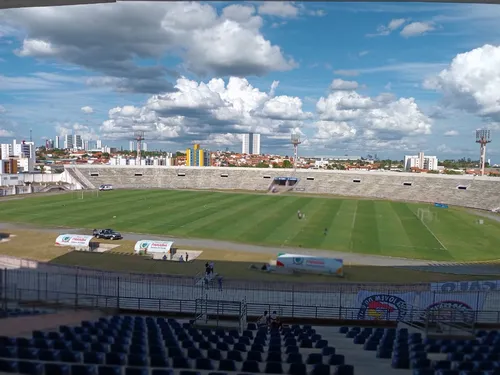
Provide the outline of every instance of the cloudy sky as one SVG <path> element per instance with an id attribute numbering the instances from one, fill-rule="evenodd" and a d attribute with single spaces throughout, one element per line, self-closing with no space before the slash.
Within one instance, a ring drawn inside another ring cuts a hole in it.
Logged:
<path id="1" fill-rule="evenodd" d="M 406 153 L 422 150 L 440 157 L 477 157 L 478 149 L 474 143 L 474 130 L 483 127 L 500 130 L 500 6 L 490 5 L 359 3 L 221 2 L 215 3 L 127 3 L 46 8 L 0 10 L 0 142 L 28 137 L 30 127 L 36 142 L 73 132 L 90 139 L 102 138 L 105 144 L 127 146 L 135 130 L 144 130 L 149 147 L 174 151 L 198 142 L 209 148 L 240 150 L 240 134 L 251 131 L 261 133 L 263 152 L 290 153 L 288 141 L 292 132 L 300 133 L 304 141 L 301 153 L 310 155 L 377 154 L 381 157 L 401 158 Z M 490 157 L 500 159 L 499 140 L 490 146 Z"/>

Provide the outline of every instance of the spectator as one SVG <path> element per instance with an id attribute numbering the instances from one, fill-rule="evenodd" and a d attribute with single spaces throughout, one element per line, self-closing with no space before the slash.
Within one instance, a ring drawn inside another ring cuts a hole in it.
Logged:
<path id="1" fill-rule="evenodd" d="M 188 262 L 189 256 L 188 252 L 185 253 L 185 258 L 186 262 Z"/>
<path id="2" fill-rule="evenodd" d="M 182 255 L 181 255 L 179 259 L 179 262 L 184 262 L 184 259 Z"/>
<path id="3" fill-rule="evenodd" d="M 281 327 L 281 324 L 278 316 L 277 315 L 276 311 L 273 311 L 271 315 L 270 316 L 270 323 L 271 329 L 276 329 Z"/>
<path id="4" fill-rule="evenodd" d="M 164 254 L 162 259 L 165 261 L 167 260 L 167 258 L 166 254 Z"/>
<path id="5" fill-rule="evenodd" d="M 212 260 L 209 265 L 210 271 L 210 272 L 212 275 L 213 277 L 214 269 L 214 263 Z"/>
<path id="6" fill-rule="evenodd" d="M 258 319 L 257 324 L 258 328 L 265 327 L 268 325 L 268 312 L 266 311 L 264 311 L 264 314 Z"/>
<path id="7" fill-rule="evenodd" d="M 219 291 L 220 291 L 224 290 L 222 288 L 222 283 L 223 279 L 222 281 L 222 276 L 218 276 L 218 277 L 217 281 L 218 280 Z"/>

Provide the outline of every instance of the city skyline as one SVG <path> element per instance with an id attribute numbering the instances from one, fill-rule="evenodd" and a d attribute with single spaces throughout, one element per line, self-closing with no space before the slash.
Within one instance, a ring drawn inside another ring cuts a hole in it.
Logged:
<path id="1" fill-rule="evenodd" d="M 476 158 L 478 151 L 473 139 L 476 128 L 492 129 L 494 139 L 487 152 L 494 158 L 500 154 L 494 135 L 500 128 L 500 92 L 490 85 L 500 79 L 500 11 L 497 6 L 464 4 L 314 3 L 148 3 L 120 3 L 51 8 L 10 9 L 0 11 L 0 20 L 3 26 L 0 39 L 0 143 L 13 136 L 28 139 L 30 128 L 37 143 L 53 134 L 81 134 L 83 142 L 99 140 L 125 148 L 137 130 L 145 131 L 149 149 L 183 150 L 197 142 L 210 149 L 238 148 L 242 134 L 261 134 L 262 153 L 289 153 L 289 136 L 294 132 L 302 136 L 301 155 L 383 153 L 389 157 L 422 151 L 451 158 L 463 155 Z M 75 37 L 83 32 L 94 47 L 90 52 L 82 38 Z M 125 18 L 129 21 L 130 29 L 121 28 Z"/>

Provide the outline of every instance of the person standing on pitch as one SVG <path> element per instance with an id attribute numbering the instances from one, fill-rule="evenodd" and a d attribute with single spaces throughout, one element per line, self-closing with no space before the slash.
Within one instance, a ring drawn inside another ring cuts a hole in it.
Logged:
<path id="1" fill-rule="evenodd" d="M 222 291 L 223 290 L 222 285 L 222 276 L 219 275 L 217 281 L 218 279 L 218 283 L 219 291 Z"/>

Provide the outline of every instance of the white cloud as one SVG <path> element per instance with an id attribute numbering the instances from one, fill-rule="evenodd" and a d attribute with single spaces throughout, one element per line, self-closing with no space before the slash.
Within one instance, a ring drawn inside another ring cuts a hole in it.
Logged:
<path id="1" fill-rule="evenodd" d="M 459 134 L 459 132 L 455 130 L 449 130 L 444 133 L 444 136 L 450 137 L 454 136 L 458 136 Z"/>
<path id="2" fill-rule="evenodd" d="M 335 70 L 334 73 L 335 75 L 344 76 L 354 77 L 359 75 L 359 71 L 355 70 L 351 70 L 339 69 L 340 70 Z"/>
<path id="3" fill-rule="evenodd" d="M 275 16 L 279 17 L 288 18 L 294 18 L 298 16 L 299 12 L 299 8 L 294 5 L 293 3 L 289 2 L 275 1 L 270 2 L 266 2 L 259 6 L 258 10 L 261 15 Z"/>
<path id="4" fill-rule="evenodd" d="M 176 54 L 184 60 L 184 67 L 199 75 L 236 76 L 263 75 L 271 71 L 286 71 L 298 66 L 292 58 L 285 57 L 282 49 L 265 38 L 260 30 L 263 24 L 262 18 L 256 15 L 253 5 L 232 4 L 226 7 L 220 12 L 212 5 L 195 2 L 171 2 L 167 3 L 149 2 L 121 2 L 114 4 L 85 5 L 70 7 L 58 7 L 15 9 L 0 12 L 0 24 L 5 24 L 10 36 L 18 37 L 21 32 L 26 35 L 22 46 L 16 53 L 21 56 L 55 60 L 62 63 L 80 66 L 105 78 L 119 90 L 147 93 L 169 92 L 173 88 L 168 76 L 177 76 L 177 73 L 160 65 L 144 66 L 136 63 L 137 58 L 159 59 L 167 54 Z M 269 6 L 294 7 L 274 3 Z M 90 83 L 100 83 L 95 77 Z"/>
<path id="5" fill-rule="evenodd" d="M 359 57 L 362 57 L 367 55 L 368 53 L 369 55 L 369 51 L 365 51 L 367 50 L 364 51 L 360 51 L 358 54 Z"/>
<path id="6" fill-rule="evenodd" d="M 334 79 L 331 84 L 330 87 L 331 90 L 356 90 L 359 86 L 357 82 L 355 81 L 348 81 L 340 79 Z"/>
<path id="7" fill-rule="evenodd" d="M 376 33 L 370 34 L 365 35 L 369 37 L 381 36 L 385 36 L 389 35 L 394 31 L 402 27 L 407 21 L 407 20 L 403 18 L 399 18 L 397 19 L 393 19 L 386 25 L 379 25 L 377 28 Z"/>
<path id="8" fill-rule="evenodd" d="M 317 146 L 322 144 L 327 147 L 335 147 L 343 144 L 347 144 L 358 149 L 366 150 L 395 149 L 402 150 L 411 145 L 415 146 L 416 139 L 431 133 L 432 121 L 420 109 L 413 98 L 395 98 L 389 94 L 382 94 L 376 97 L 363 96 L 352 90 L 339 90 L 319 99 L 316 106 L 319 119 L 314 125 L 316 132 L 311 144 Z"/>
<path id="9" fill-rule="evenodd" d="M 431 31 L 435 30 L 435 26 L 430 22 L 412 22 L 404 27 L 401 31 L 400 34 L 404 37 L 408 38 L 409 37 L 420 36 L 425 34 Z"/>
<path id="10" fill-rule="evenodd" d="M 5 107 L 1 105 L 0 106 L 0 114 L 6 113 L 7 111 Z"/>
<path id="11" fill-rule="evenodd" d="M 0 137 L 13 137 L 14 135 L 15 134 L 11 131 L 5 129 L 1 129 L 0 127 Z"/>
<path id="12" fill-rule="evenodd" d="M 478 115 L 496 120 L 500 119 L 500 68 L 500 46 L 485 45 L 471 51 L 459 54 L 454 58 L 449 66 L 434 77 L 427 79 L 424 83 L 424 87 L 428 89 L 440 91 L 443 95 L 443 101 L 446 106 L 465 110 Z"/>
<path id="13" fill-rule="evenodd" d="M 94 112 L 93 108 L 89 106 L 85 106 L 81 108 L 81 111 L 86 114 L 90 114 Z"/>
<path id="14" fill-rule="evenodd" d="M 125 138 L 135 130 L 144 130 L 149 138 L 153 138 L 160 141 L 169 139 L 178 143 L 205 140 L 220 144 L 220 136 L 214 138 L 214 134 L 235 134 L 252 131 L 267 135 L 289 134 L 292 129 L 303 126 L 303 121 L 312 118 L 313 114 L 303 111 L 301 98 L 286 96 L 273 96 L 278 84 L 275 80 L 267 93 L 254 87 L 245 79 L 232 77 L 226 82 L 222 79 L 213 79 L 206 83 L 193 81 L 182 77 L 177 80 L 176 92 L 151 96 L 143 107 L 126 106 L 114 108 L 109 111 L 109 119 L 105 121 L 101 127 L 101 131 L 106 138 Z M 226 142 L 237 138 L 224 136 Z"/>

